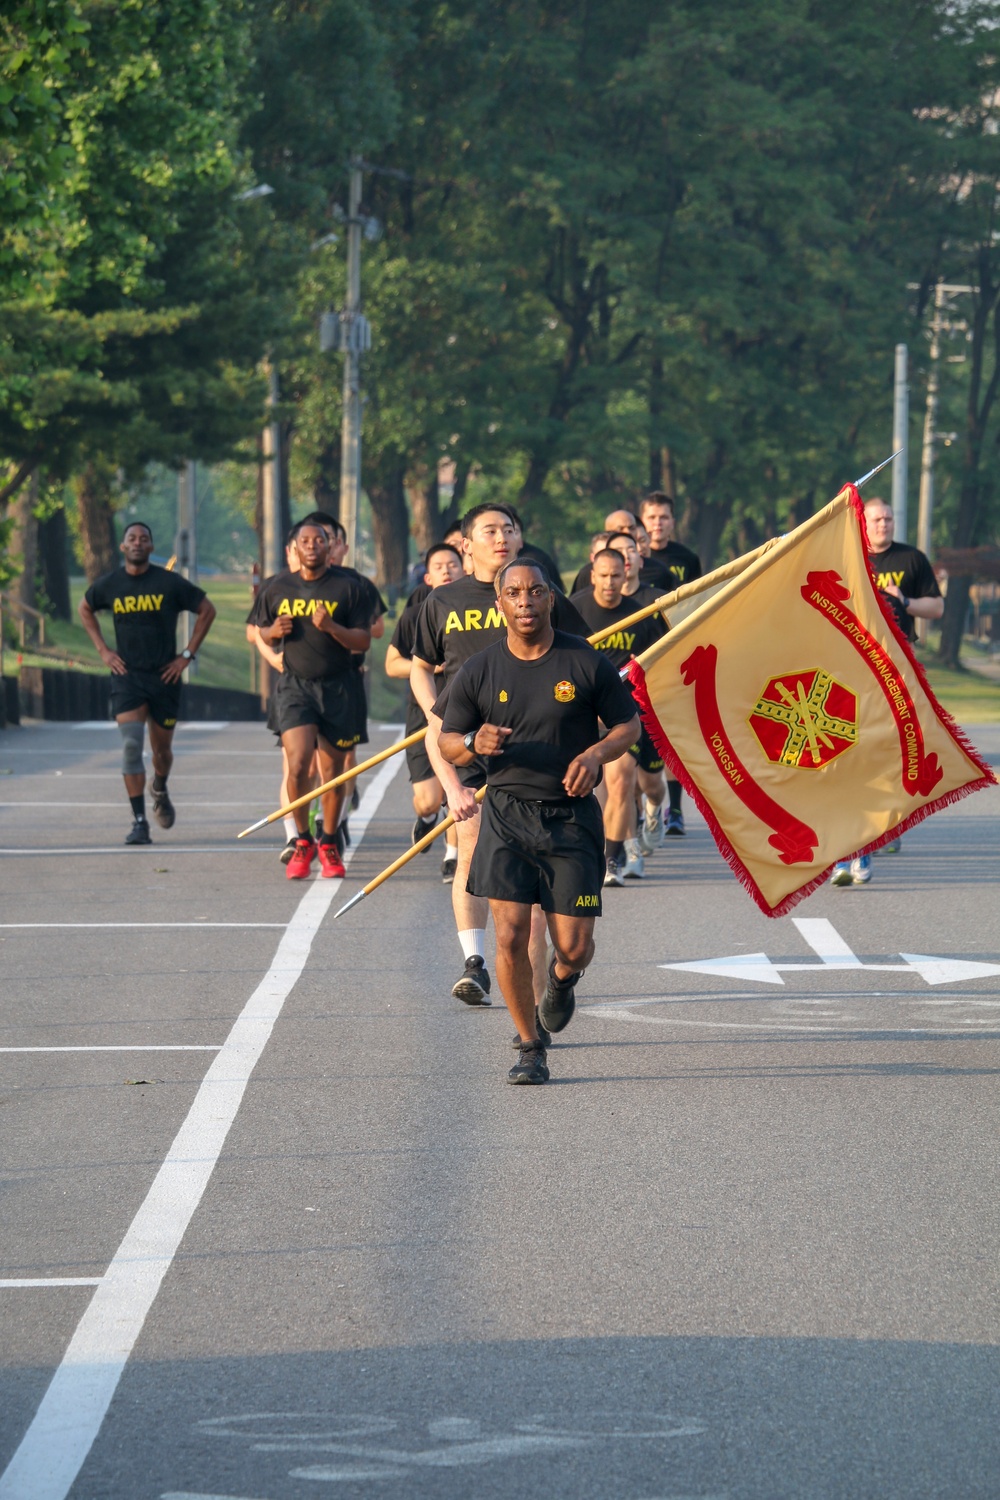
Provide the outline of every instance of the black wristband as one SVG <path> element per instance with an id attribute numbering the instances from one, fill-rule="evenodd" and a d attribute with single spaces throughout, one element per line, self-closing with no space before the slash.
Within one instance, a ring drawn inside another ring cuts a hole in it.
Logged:
<path id="1" fill-rule="evenodd" d="M 909 597 L 904 594 L 901 594 L 900 602 L 904 612 L 908 612 L 911 601 Z"/>

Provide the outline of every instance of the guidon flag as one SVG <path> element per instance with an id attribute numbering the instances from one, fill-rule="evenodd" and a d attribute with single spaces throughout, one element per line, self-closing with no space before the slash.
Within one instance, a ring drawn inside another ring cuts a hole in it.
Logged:
<path id="1" fill-rule="evenodd" d="M 853 485 L 791 533 L 684 588 L 678 608 L 666 610 L 670 632 L 630 665 L 629 676 L 646 726 L 670 770 L 681 781 L 707 820 L 721 852 L 762 911 L 781 917 L 826 879 L 834 862 L 879 848 L 937 810 L 973 791 L 996 784 L 992 771 L 937 700 L 870 574 L 861 498 Z"/>

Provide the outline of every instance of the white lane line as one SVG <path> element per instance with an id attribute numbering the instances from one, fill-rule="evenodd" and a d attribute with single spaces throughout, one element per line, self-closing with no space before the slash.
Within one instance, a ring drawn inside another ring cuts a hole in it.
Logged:
<path id="1" fill-rule="evenodd" d="M 828 919 L 792 918 L 793 923 L 803 938 L 825 965 L 842 969 L 864 967 L 861 961 L 837 931 Z"/>
<path id="2" fill-rule="evenodd" d="M 11 809 L 21 808 L 38 809 L 61 809 L 70 808 L 80 811 L 95 809 L 122 809 L 122 798 L 116 801 L 98 802 L 88 799 L 83 806 L 77 801 L 56 801 L 49 799 L 38 801 L 19 800 L 15 801 L 0 801 L 0 808 Z M 195 808 L 252 808 L 257 804 L 249 798 L 239 801 L 190 801 L 185 798 L 183 802 L 184 809 Z"/>
<path id="3" fill-rule="evenodd" d="M 210 1494 L 202 1492 L 182 1492 L 172 1491 L 162 1493 L 159 1500 L 250 1500 L 250 1497 L 218 1494 L 214 1493 Z"/>
<path id="4" fill-rule="evenodd" d="M 142 854 L 134 847 L 128 847 L 123 845 L 86 847 L 56 848 L 0 848 L 0 856 L 21 857 L 62 857 L 74 855 L 114 854 L 142 858 Z M 277 846 L 273 844 L 243 845 L 178 846 L 155 841 L 151 846 L 145 846 L 152 855 L 160 856 L 170 854 L 228 854 L 241 855 L 250 853 L 263 854 L 273 857 Z M 353 824 L 358 815 L 352 814 L 352 838 L 353 834 Z"/>
<path id="5" fill-rule="evenodd" d="M 57 1287 L 90 1286 L 98 1286 L 102 1282 L 102 1277 L 86 1277 L 82 1278 L 8 1278 L 0 1279 L 0 1289 L 32 1289 Z"/>
<path id="6" fill-rule="evenodd" d="M 97 1052 L 154 1052 L 205 1051 L 218 1052 L 223 1049 L 217 1044 L 164 1044 L 96 1045 L 29 1046 L 14 1047 L 0 1046 L 0 1054 L 58 1053 Z"/>
<path id="7" fill-rule="evenodd" d="M 184 721 L 176 723 L 175 732 L 215 732 L 230 728 L 230 721 Z M 71 722 L 67 727 L 73 731 L 102 730 L 100 731 L 117 730 L 119 725 L 113 720 Z M 244 721 L 249 725 L 261 724 L 263 720 Z"/>
<path id="8" fill-rule="evenodd" d="M 28 1430 L 0 1480 L 0 1500 L 63 1500 L 76 1479 L 102 1424 L 126 1364 L 162 1282 L 209 1181 L 252 1074 L 287 999 L 307 963 L 313 940 L 343 882 L 317 879 L 310 884 L 280 942 L 271 967 L 237 1019 L 219 1055 L 213 1061 L 151 1187 L 83 1315 Z M 400 756 L 386 762 L 374 777 L 351 820 L 354 843 L 344 854 L 348 864 L 404 759 Z"/>
<path id="9" fill-rule="evenodd" d="M 248 927 L 287 927 L 289 922 L 0 922 L 0 932 L 21 932 L 38 927 L 75 927 L 82 930 L 92 926 L 102 930 L 106 927 L 239 927 L 244 930 Z"/>

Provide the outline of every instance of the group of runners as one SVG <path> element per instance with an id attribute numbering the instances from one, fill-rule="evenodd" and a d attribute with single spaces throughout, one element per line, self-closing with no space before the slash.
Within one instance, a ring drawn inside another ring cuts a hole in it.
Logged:
<path id="1" fill-rule="evenodd" d="M 406 750 L 413 799 L 415 843 L 448 811 L 454 818 L 441 868 L 451 896 L 463 966 L 450 993 L 470 1007 L 491 1004 L 492 981 L 486 963 L 486 927 L 493 915 L 498 986 L 517 1028 L 509 1082 L 535 1084 L 548 1080 L 547 1049 L 574 1013 L 576 987 L 594 954 L 594 926 L 605 890 L 645 876 L 645 860 L 669 838 L 685 835 L 680 784 L 668 779 L 621 672 L 667 629 L 659 613 L 631 622 L 634 614 L 702 573 L 699 558 L 674 540 L 674 507 L 670 496 L 654 491 L 632 512 L 616 509 L 591 539 L 589 559 L 566 594 L 553 558 L 526 542 L 516 509 L 492 502 L 474 507 L 423 559 L 422 575 L 400 614 L 385 657 L 387 674 L 408 681 L 407 735 L 426 729 L 425 738 Z M 372 583 L 345 563 L 346 537 L 337 519 L 317 511 L 296 524 L 287 540 L 286 569 L 263 583 L 247 622 L 247 634 L 276 672 L 267 721 L 282 746 L 282 806 L 347 772 L 368 735 L 364 655 L 384 626 L 386 604 Z M 134 817 L 126 844 L 149 844 L 142 743 L 147 723 L 153 767 L 152 814 L 167 829 L 176 817 L 167 786 L 182 674 L 210 628 L 215 611 L 202 590 L 151 562 L 153 535 L 144 522 L 130 522 L 122 540 L 124 566 L 91 585 L 80 608 L 84 626 L 112 674 L 112 708 L 122 733 L 124 782 Z M 891 509 L 877 499 L 866 506 L 873 573 L 909 634 L 915 617 L 936 618 L 944 605 L 926 557 L 892 538 Z M 322 878 L 342 878 L 351 790 L 342 784 L 289 813 L 282 859 L 288 879 L 305 879 L 318 858 Z M 862 856 L 836 866 L 835 885 L 870 880 L 870 861 Z M 96 617 L 103 609 L 113 613 L 117 649 L 106 646 Z M 178 655 L 175 624 L 181 610 L 194 617 L 189 640 Z"/>

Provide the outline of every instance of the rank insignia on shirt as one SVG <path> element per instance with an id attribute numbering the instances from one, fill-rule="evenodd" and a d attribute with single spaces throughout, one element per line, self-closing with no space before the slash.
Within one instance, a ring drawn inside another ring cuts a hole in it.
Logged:
<path id="1" fill-rule="evenodd" d="M 554 690 L 554 696 L 556 700 L 561 703 L 568 703 L 574 700 L 575 696 L 575 686 L 571 681 L 563 680 L 556 684 Z"/>
<path id="2" fill-rule="evenodd" d="M 499 694 L 498 701 L 505 704 L 508 700 L 508 694 L 506 690 L 502 689 Z"/>

